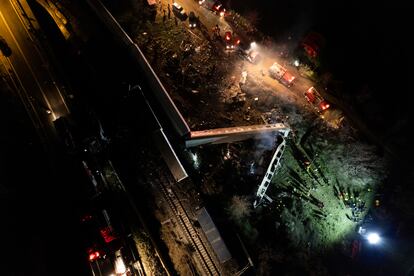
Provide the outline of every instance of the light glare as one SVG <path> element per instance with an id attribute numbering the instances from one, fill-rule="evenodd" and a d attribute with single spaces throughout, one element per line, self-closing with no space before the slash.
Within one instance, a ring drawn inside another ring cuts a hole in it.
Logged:
<path id="1" fill-rule="evenodd" d="M 380 241 L 380 236 L 376 233 L 369 233 L 367 236 L 368 242 L 371 244 L 378 244 Z"/>

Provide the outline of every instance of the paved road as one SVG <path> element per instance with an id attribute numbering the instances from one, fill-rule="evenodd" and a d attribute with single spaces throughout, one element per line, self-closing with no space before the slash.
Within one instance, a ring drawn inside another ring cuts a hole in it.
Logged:
<path id="1" fill-rule="evenodd" d="M 182 6 L 186 11 L 187 15 L 192 11 L 198 16 L 200 21 L 210 32 L 212 35 L 211 29 L 217 24 L 220 28 L 221 35 L 224 36 L 225 31 L 229 31 L 233 30 L 225 20 L 224 17 L 220 17 L 220 16 L 215 14 L 208 9 L 204 6 L 199 5 L 198 1 L 192 0 L 177 0 L 176 2 Z M 167 0 L 163 0 L 163 8 L 167 6 L 167 3 L 170 3 L 171 8 L 171 1 Z"/>
<path id="2" fill-rule="evenodd" d="M 30 22 L 24 15 L 23 6 L 28 13 L 27 4 L 21 0 L 21 4 L 14 0 L 2 0 L 0 3 L 0 35 L 6 40 L 12 51 L 12 55 L 9 57 L 0 56 L 1 61 L 8 71 L 11 82 L 22 100 L 36 128 L 46 141 L 53 135 L 52 121 L 57 118 L 68 114 L 69 110 L 62 95 L 58 84 L 53 75 L 43 52 L 35 35 L 38 25 L 30 13 L 29 14 Z M 51 110 L 51 114 L 47 114 L 47 110 Z"/>

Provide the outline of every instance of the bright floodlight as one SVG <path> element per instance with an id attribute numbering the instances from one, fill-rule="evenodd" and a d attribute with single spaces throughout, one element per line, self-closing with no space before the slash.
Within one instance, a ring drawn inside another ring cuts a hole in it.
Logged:
<path id="1" fill-rule="evenodd" d="M 369 233 L 367 236 L 368 242 L 371 244 L 378 244 L 380 241 L 380 236 L 376 233 Z"/>
<path id="2" fill-rule="evenodd" d="M 294 62 L 294 66 L 298 67 L 300 65 L 299 60 L 295 60 Z"/>
<path id="3" fill-rule="evenodd" d="M 256 42 L 252 42 L 251 41 L 250 46 L 252 49 L 256 48 L 257 45 Z"/>

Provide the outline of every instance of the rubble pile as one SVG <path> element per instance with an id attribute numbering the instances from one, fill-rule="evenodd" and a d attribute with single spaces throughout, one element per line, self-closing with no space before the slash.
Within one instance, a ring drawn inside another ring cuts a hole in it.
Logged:
<path id="1" fill-rule="evenodd" d="M 237 66 L 239 61 L 237 55 L 229 55 L 221 51 L 207 39 L 203 39 L 190 33 L 180 24 L 167 23 L 166 24 L 149 26 L 147 30 L 138 35 L 135 40 L 142 49 L 180 110 L 184 115 L 192 129 L 201 129 L 242 125 L 253 122 L 261 124 L 260 113 L 250 108 L 250 103 L 241 87 L 246 84 L 248 76 L 243 77 L 241 69 Z"/>

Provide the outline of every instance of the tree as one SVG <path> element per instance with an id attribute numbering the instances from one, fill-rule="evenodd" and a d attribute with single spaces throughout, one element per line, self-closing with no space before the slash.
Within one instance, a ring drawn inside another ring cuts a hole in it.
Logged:
<path id="1" fill-rule="evenodd" d="M 379 156 L 377 147 L 355 139 L 355 135 L 348 129 L 344 127 L 336 133 L 331 132 L 327 129 L 324 130 L 314 131 L 311 140 L 314 148 L 319 148 L 319 151 L 324 160 L 324 164 L 328 167 L 328 171 L 332 173 L 334 172 L 336 177 L 340 183 L 348 183 L 349 186 L 363 188 L 368 185 L 375 186 L 381 183 L 387 174 L 387 163 L 385 157 Z"/>
<path id="2" fill-rule="evenodd" d="M 231 198 L 230 204 L 228 208 L 228 211 L 232 219 L 236 221 L 240 221 L 246 218 L 251 215 L 252 209 L 252 205 L 251 203 L 246 196 L 240 196 L 236 195 Z"/>

